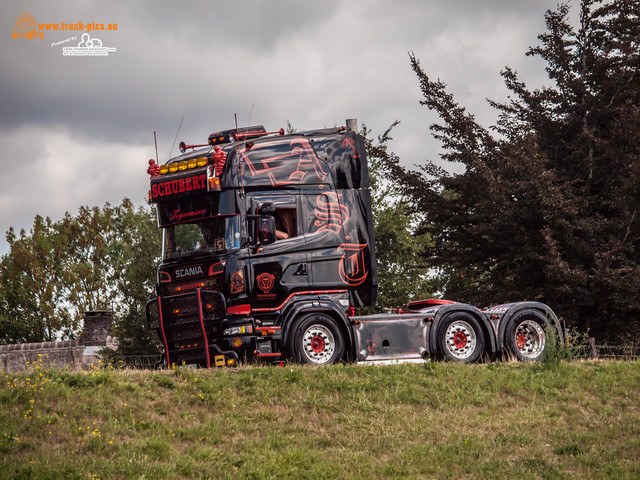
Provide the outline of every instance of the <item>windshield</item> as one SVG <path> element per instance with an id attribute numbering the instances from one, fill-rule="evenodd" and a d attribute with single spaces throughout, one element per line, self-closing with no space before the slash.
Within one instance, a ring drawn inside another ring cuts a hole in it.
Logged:
<path id="1" fill-rule="evenodd" d="M 193 253 L 200 252 L 223 253 L 240 247 L 240 236 L 241 216 L 217 217 L 194 223 L 180 224 L 164 228 L 163 233 L 163 259 L 174 258 Z"/>

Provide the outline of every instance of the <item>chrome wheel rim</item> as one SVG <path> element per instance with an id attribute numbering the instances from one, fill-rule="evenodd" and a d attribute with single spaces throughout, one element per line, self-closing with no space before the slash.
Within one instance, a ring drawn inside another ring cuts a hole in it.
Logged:
<path id="1" fill-rule="evenodd" d="M 311 325 L 304 333 L 302 339 L 304 353 L 310 362 L 317 364 L 325 364 L 331 359 L 335 351 L 335 339 L 330 329 L 322 325 Z"/>
<path id="2" fill-rule="evenodd" d="M 531 320 L 525 320 L 517 326 L 515 334 L 515 343 L 516 347 L 522 356 L 528 359 L 534 359 L 539 357 L 544 352 L 545 346 L 545 334 L 543 328 L 538 322 Z"/>
<path id="3" fill-rule="evenodd" d="M 477 345 L 477 340 L 476 333 L 469 323 L 459 320 L 457 320 L 449 325 L 445 333 L 445 341 L 446 347 L 450 354 L 455 358 L 461 360 L 469 358 L 475 350 Z"/>

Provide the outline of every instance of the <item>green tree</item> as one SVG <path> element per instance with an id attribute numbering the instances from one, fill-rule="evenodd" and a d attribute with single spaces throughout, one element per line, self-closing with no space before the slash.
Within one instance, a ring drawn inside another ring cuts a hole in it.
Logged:
<path id="1" fill-rule="evenodd" d="M 376 257 L 378 278 L 378 296 L 375 307 L 375 311 L 382 311 L 389 308 L 398 307 L 412 300 L 432 297 L 436 288 L 428 273 L 429 266 L 424 260 L 423 254 L 430 242 L 429 235 L 414 233 L 418 224 L 409 214 L 407 202 L 397 184 L 389 179 L 390 174 L 388 165 L 398 159 L 394 154 L 388 151 L 388 142 L 392 140 L 391 130 L 400 123 L 396 121 L 374 141 L 371 137 L 371 132 L 364 124 L 361 132 L 365 140 L 370 176 Z"/>
<path id="2" fill-rule="evenodd" d="M 34 221 L 30 236 L 23 229 L 17 237 L 12 228 L 6 235 L 11 254 L 4 256 L 0 265 L 1 291 L 0 296 L 2 308 L 0 315 L 1 328 L 0 339 L 3 343 L 45 341 L 54 340 L 59 330 L 72 337 L 75 333 L 75 329 L 66 310 L 59 307 L 63 299 L 61 290 L 51 279 L 59 275 L 61 264 L 60 255 L 55 252 L 56 247 L 54 231 L 54 227 L 50 219 L 37 216 Z"/>
<path id="3" fill-rule="evenodd" d="M 114 334 L 120 341 L 117 353 L 123 355 L 153 354 L 159 352 L 158 339 L 155 333 L 147 329 L 145 308 L 147 303 L 155 294 L 157 267 L 161 250 L 161 231 L 157 227 L 155 210 L 148 206 L 140 207 L 135 210 L 129 201 L 122 214 L 117 219 L 118 229 L 123 233 L 117 256 L 119 260 L 113 267 L 119 271 L 117 287 L 121 299 L 114 327 Z"/>
<path id="4" fill-rule="evenodd" d="M 638 219 L 640 196 L 640 84 L 639 67 L 640 2 L 623 0 L 604 3 L 592 0 L 581 1 L 580 28 L 576 31 L 568 21 L 569 8 L 564 4 L 546 14 L 547 32 L 539 36 L 541 44 L 527 53 L 544 59 L 553 85 L 530 91 L 513 70 L 505 69 L 502 76 L 512 95 L 506 103 L 490 102 L 501 113 L 497 126 L 486 130 L 447 93 L 445 83 L 428 78 L 415 55 L 410 54 L 411 65 L 418 78 L 425 99 L 420 103 L 437 112 L 442 122 L 430 126 L 434 136 L 443 142 L 443 159 L 463 165 L 464 173 L 451 175 L 431 163 L 418 172 L 401 168 L 397 162 L 389 162 L 395 178 L 403 184 L 413 209 L 424 217 L 419 231 L 429 232 L 435 241 L 428 257 L 439 269 L 447 294 L 461 300 L 482 304 L 525 299 L 545 301 L 572 325 L 580 325 L 604 336 L 630 330 L 640 319 L 640 301 L 637 294 L 640 287 L 640 226 Z"/>
<path id="5" fill-rule="evenodd" d="M 63 219 L 54 223 L 48 218 L 36 217 L 30 235 L 23 231 L 17 237 L 12 229 L 8 232 L 9 253 L 0 259 L 0 343 L 13 343 L 45 341 L 61 338 L 74 338 L 81 334 L 83 313 L 88 310 L 110 310 L 114 312 L 114 334 L 120 339 L 122 352 L 129 354 L 156 351 L 155 342 L 145 328 L 144 313 L 146 301 L 153 296 L 156 275 L 155 269 L 160 251 L 160 233 L 156 227 L 154 214 L 150 207 L 135 208 L 126 198 L 119 206 L 81 207 L 76 217 L 67 213 Z"/>

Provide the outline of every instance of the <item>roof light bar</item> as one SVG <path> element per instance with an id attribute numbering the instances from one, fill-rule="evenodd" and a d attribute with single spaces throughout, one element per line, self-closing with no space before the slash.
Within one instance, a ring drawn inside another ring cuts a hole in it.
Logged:
<path id="1" fill-rule="evenodd" d="M 250 138 L 263 136 L 269 134 L 262 125 L 255 125 L 257 126 L 241 127 L 237 129 L 227 130 L 219 132 L 213 133 L 209 136 L 208 140 L 210 146 L 226 143 L 240 139 Z"/>
<path id="2" fill-rule="evenodd" d="M 237 134 L 235 131 L 231 133 L 233 139 L 237 141 L 238 140 L 243 140 L 256 137 L 274 134 L 278 134 L 278 135 L 282 136 L 286 133 L 282 127 L 279 131 L 273 132 L 250 132 L 252 131 L 246 132 L 242 132 L 240 128 Z"/>

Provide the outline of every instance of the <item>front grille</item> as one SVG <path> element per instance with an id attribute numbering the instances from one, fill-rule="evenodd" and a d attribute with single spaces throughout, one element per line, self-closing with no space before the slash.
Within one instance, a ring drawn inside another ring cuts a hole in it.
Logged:
<path id="1" fill-rule="evenodd" d="M 208 367 L 211 363 L 211 347 L 216 345 L 222 340 L 222 323 L 226 316 L 226 310 L 225 299 L 219 291 L 199 289 L 193 292 L 169 297 L 159 297 L 149 302 L 147 306 L 147 321 L 149 328 L 156 329 L 161 340 L 165 345 L 169 365 L 194 364 Z"/>
<path id="2" fill-rule="evenodd" d="M 193 292 L 197 289 L 216 290 L 220 289 L 220 280 L 217 278 L 206 278 L 208 279 L 194 280 L 182 283 L 174 283 L 162 286 L 163 295 L 176 295 Z"/>

